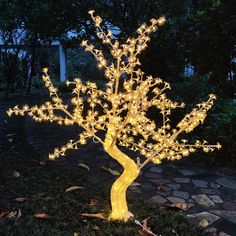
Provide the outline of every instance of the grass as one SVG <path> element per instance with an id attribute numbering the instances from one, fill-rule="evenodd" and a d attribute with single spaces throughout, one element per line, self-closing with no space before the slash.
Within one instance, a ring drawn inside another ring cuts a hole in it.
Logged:
<path id="1" fill-rule="evenodd" d="M 10 220 L 3 225 L 0 231 L 3 235 L 11 236 L 20 235 L 72 235 L 76 232 L 80 235 L 84 235 L 88 236 L 93 235 L 139 235 L 140 226 L 135 225 L 134 220 L 127 223 L 117 222 L 109 222 L 94 218 L 87 218 L 80 215 L 82 213 L 96 213 L 101 212 L 107 215 L 110 208 L 107 191 L 95 189 L 84 183 L 85 189 L 67 193 L 64 192 L 70 178 L 65 177 L 61 177 L 59 181 L 55 181 L 53 177 L 56 171 L 50 171 L 51 174 L 47 176 L 47 179 L 39 177 L 40 171 L 34 175 L 35 179 L 29 178 L 30 184 L 21 184 L 16 187 L 22 191 L 21 196 L 26 196 L 30 199 L 24 203 L 17 203 L 8 199 L 2 202 L 6 210 L 13 210 L 21 209 L 22 215 L 18 220 Z M 136 218 L 141 221 L 149 216 L 148 225 L 155 233 L 163 235 L 177 235 L 196 236 L 205 235 L 202 231 L 193 225 L 185 218 L 181 215 L 177 213 L 169 211 L 161 210 L 152 206 L 147 205 L 136 199 L 129 199 L 131 211 L 135 212 Z M 37 213 L 43 213 L 47 214 L 49 218 L 45 219 L 38 219 L 33 216 Z M 91 199 L 95 199 L 99 202 L 94 206 L 89 205 Z M 83 179 L 77 178 L 78 184 Z M 64 176 L 70 175 L 66 170 Z M 45 195 L 39 194 L 41 190 Z"/>
<path id="2" fill-rule="evenodd" d="M 105 189 L 97 188 L 87 183 L 85 172 L 79 172 L 77 166 L 68 165 L 68 161 L 64 160 L 53 162 L 45 160 L 26 142 L 24 131 L 24 118 L 14 118 L 8 119 L 4 117 L 0 121 L 0 181 L 0 215 L 4 212 L 22 212 L 18 220 L 15 216 L 9 219 L 5 216 L 0 217 L 0 236 L 27 236 L 56 235 L 71 236 L 75 235 L 84 236 L 103 235 L 112 236 L 141 235 L 138 231 L 142 228 L 135 224 L 133 219 L 127 223 L 119 222 L 110 222 L 100 219 L 81 216 L 81 213 L 102 213 L 108 216 L 110 207 L 109 198 L 109 190 Z M 148 217 L 148 226 L 156 235 L 169 236 L 198 236 L 205 235 L 202 229 L 198 228 L 182 215 L 177 212 L 168 211 L 146 204 L 140 199 L 130 197 L 128 201 L 131 212 L 135 212 L 135 218 L 141 222 Z M 84 187 L 85 188 L 70 192 L 64 192 L 68 187 L 76 185 Z M 25 202 L 18 202 L 13 200 L 20 197 L 26 198 Z M 41 213 L 48 217 L 42 218 L 37 218 L 33 215 Z M 97 204 L 90 204 L 92 201 L 96 200 Z"/>

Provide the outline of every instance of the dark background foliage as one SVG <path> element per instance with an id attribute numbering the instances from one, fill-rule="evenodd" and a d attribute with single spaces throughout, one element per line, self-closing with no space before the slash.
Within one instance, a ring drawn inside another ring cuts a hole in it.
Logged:
<path id="1" fill-rule="evenodd" d="M 49 65 L 54 79 L 59 77 L 59 65 L 56 59 L 57 52 L 51 49 L 46 50 L 45 46 L 51 45 L 52 41 L 56 39 L 60 40 L 68 49 L 68 77 L 72 78 L 78 75 L 85 79 L 90 79 L 102 83 L 102 74 L 95 69 L 96 65 L 89 56 L 82 53 L 79 44 L 83 38 L 89 38 L 99 44 L 92 24 L 87 11 L 93 9 L 104 19 L 104 27 L 116 26 L 122 31 L 115 36 L 121 41 L 134 34 L 137 27 L 143 22 L 147 22 L 152 18 L 157 18 L 163 15 L 167 18 L 167 23 L 154 34 L 147 50 L 141 55 L 142 69 L 148 74 L 159 76 L 165 80 L 171 82 L 173 88 L 170 96 L 176 100 L 182 100 L 187 103 L 189 109 L 201 100 L 206 98 L 206 94 L 214 92 L 218 97 L 215 107 L 211 112 L 205 123 L 194 136 L 203 136 L 213 143 L 219 140 L 224 145 L 220 154 L 225 163 L 236 166 L 236 102 L 235 98 L 236 88 L 235 68 L 236 16 L 234 0 L 178 0 L 174 1 L 166 0 L 62 0 L 55 1 L 50 0 L 0 0 L 0 36 L 3 43 L 0 49 L 0 90 L 4 92 L 7 98 L 10 94 L 17 91 L 30 93 L 32 87 L 37 88 L 41 87 L 40 80 L 40 67 Z M 190 77 L 184 77 L 184 69 L 187 64 L 194 65 L 194 74 Z M 12 48 L 17 38 L 24 47 L 16 47 Z M 173 118 L 178 119 L 189 110 L 185 109 Z M 62 83 L 59 87 L 63 91 L 68 91 Z M 81 58 L 85 58 L 83 66 L 80 66 Z M 25 56 L 18 57 L 23 49 Z M 73 32 L 73 36 L 68 37 L 68 32 Z M 15 29 L 21 29 L 20 33 Z"/>

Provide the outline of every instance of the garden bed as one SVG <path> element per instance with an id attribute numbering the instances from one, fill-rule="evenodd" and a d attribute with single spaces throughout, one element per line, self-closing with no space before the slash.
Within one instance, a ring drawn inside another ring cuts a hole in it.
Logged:
<path id="1" fill-rule="evenodd" d="M 10 120 L 3 116 L 1 120 L 1 165 L 0 210 L 0 235 L 65 235 L 143 235 L 149 235 L 142 231 L 140 233 L 141 227 L 134 222 L 135 219 L 141 222 L 148 218 L 148 227 L 157 235 L 187 235 L 204 235 L 203 231 L 177 212 L 162 210 L 156 207 L 150 206 L 136 198 L 128 199 L 130 210 L 135 213 L 135 218 L 127 223 L 113 222 L 97 218 L 82 216 L 83 213 L 101 213 L 108 216 L 110 207 L 108 189 L 95 188 L 86 181 L 86 175 L 84 175 L 75 168 L 69 166 L 65 160 L 60 160 L 56 162 L 44 161 L 41 155 L 26 142 L 24 131 L 23 118 L 14 118 Z M 83 187 L 72 191 L 65 192 L 70 186 L 76 186 Z"/>

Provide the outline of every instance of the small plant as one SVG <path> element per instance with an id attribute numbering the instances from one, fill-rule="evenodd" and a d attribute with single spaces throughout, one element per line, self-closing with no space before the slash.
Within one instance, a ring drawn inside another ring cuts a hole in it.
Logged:
<path id="1" fill-rule="evenodd" d="M 172 101 L 167 98 L 165 91 L 170 89 L 170 85 L 159 78 L 144 75 L 140 68 L 139 54 L 145 49 L 150 39 L 149 35 L 157 30 L 157 27 L 165 24 L 165 18 L 151 19 L 149 25 L 143 24 L 137 29 L 137 38 L 128 38 L 124 44 L 120 44 L 117 40 L 112 41 L 112 31 L 105 32 L 101 26 L 102 20 L 99 16 L 94 16 L 94 11 L 89 11 L 97 29 L 97 36 L 101 39 L 103 44 L 110 46 L 110 53 L 114 60 L 106 60 L 102 51 L 97 49 L 86 41 L 81 42 L 83 47 L 94 55 L 98 62 L 98 68 L 103 69 L 108 81 L 106 91 L 99 89 L 95 83 L 88 82 L 84 85 L 78 78 L 71 82 L 67 81 L 67 85 L 73 85 L 74 87 L 72 91 L 73 97 L 70 102 L 75 106 L 71 112 L 57 94 L 57 90 L 53 85 L 47 72 L 47 67 L 43 71 L 43 80 L 46 87 L 49 91 L 52 101 L 47 101 L 43 105 L 30 107 L 26 105 L 21 108 L 16 107 L 8 110 L 8 115 L 23 115 L 27 114 L 35 120 L 39 122 L 44 121 L 56 122 L 60 125 L 75 125 L 83 128 L 84 130 L 79 136 L 79 140 L 70 140 L 67 144 L 60 148 L 56 148 L 53 154 L 49 154 L 49 158 L 54 160 L 60 156 L 64 156 L 66 151 L 70 149 L 76 149 L 79 144 L 85 145 L 87 140 L 92 138 L 103 145 L 105 151 L 123 167 L 124 171 L 117 179 L 112 186 L 111 191 L 111 213 L 109 217 L 112 220 L 121 220 L 125 221 L 132 215 L 128 210 L 126 199 L 126 193 L 127 189 L 137 177 L 144 166 L 149 162 L 156 164 L 160 164 L 163 159 L 174 160 L 179 159 L 183 156 L 187 156 L 192 153 L 201 148 L 206 152 L 212 151 L 216 148 L 221 148 L 220 144 L 210 145 L 205 141 L 201 141 L 197 140 L 192 144 L 187 143 L 187 140 L 178 140 L 180 133 L 188 133 L 204 121 L 207 111 L 212 107 L 215 96 L 211 93 L 208 100 L 199 104 L 179 122 L 176 128 L 171 128 L 170 117 L 172 109 L 185 107 L 183 103 L 180 104 Z M 162 125 L 159 127 L 151 120 L 147 117 L 147 112 L 150 107 L 155 107 L 162 114 Z M 138 157 L 136 161 L 133 160 L 119 149 L 117 145 L 123 146 L 133 151 L 141 154 L 142 158 Z M 85 105 L 90 108 L 84 110 Z"/>

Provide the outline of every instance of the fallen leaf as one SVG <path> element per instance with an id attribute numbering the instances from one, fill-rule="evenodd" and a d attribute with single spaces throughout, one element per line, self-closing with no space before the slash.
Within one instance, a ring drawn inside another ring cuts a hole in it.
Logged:
<path id="1" fill-rule="evenodd" d="M 79 163 L 78 166 L 89 171 L 90 169 L 90 167 L 85 164 L 81 163 Z"/>
<path id="2" fill-rule="evenodd" d="M 18 220 L 21 216 L 22 216 L 21 209 L 16 210 L 18 211 L 13 211 L 9 212 L 9 215 L 8 213 L 7 218 L 14 219 Z"/>
<path id="3" fill-rule="evenodd" d="M 120 172 L 116 170 L 110 169 L 109 170 L 109 171 L 112 175 L 117 176 L 121 175 L 120 174 Z"/>
<path id="4" fill-rule="evenodd" d="M 173 229 L 172 228 L 172 233 L 173 233 L 177 236 L 179 236 L 179 234 Z"/>
<path id="5" fill-rule="evenodd" d="M 15 136 L 16 134 L 17 133 L 13 133 L 11 134 L 7 134 L 6 137 Z"/>
<path id="6" fill-rule="evenodd" d="M 134 186 L 139 186 L 142 185 L 138 182 L 133 182 L 130 186 L 136 187 Z"/>
<path id="7" fill-rule="evenodd" d="M 101 169 L 110 173 L 115 176 L 119 176 L 120 175 L 119 171 L 108 168 L 109 167 L 102 166 Z"/>
<path id="8" fill-rule="evenodd" d="M 190 206 L 189 205 L 188 203 L 175 203 L 171 204 L 172 206 L 173 208 L 173 206 L 181 209 L 186 209 Z"/>
<path id="9" fill-rule="evenodd" d="M 141 236 L 152 236 L 156 235 L 152 233 L 154 232 L 152 232 L 150 227 L 148 227 L 148 219 L 150 218 L 147 218 L 142 221 L 143 223 L 143 225 L 142 225 L 139 223 L 142 228 L 142 229 L 138 231 Z"/>
<path id="10" fill-rule="evenodd" d="M 128 217 L 129 219 L 134 217 L 133 213 L 129 211 L 128 212 Z"/>
<path id="11" fill-rule="evenodd" d="M 94 199 L 91 199 L 89 205 L 89 206 L 93 206 L 97 205 L 98 200 Z"/>
<path id="12" fill-rule="evenodd" d="M 10 138 L 7 140 L 11 143 L 14 141 L 12 140 L 14 139 Z"/>
<path id="13" fill-rule="evenodd" d="M 43 192 L 39 192 L 39 194 L 38 192 L 36 196 L 38 197 L 42 197 L 46 195 L 47 194 Z"/>
<path id="14" fill-rule="evenodd" d="M 42 166 L 46 166 L 47 164 L 47 162 L 45 161 L 41 161 L 38 163 Z"/>
<path id="15" fill-rule="evenodd" d="M 147 218 L 143 220 L 143 227 L 147 229 L 148 228 L 148 224 L 147 226 L 148 220 L 150 218 Z"/>
<path id="16" fill-rule="evenodd" d="M 0 214 L 0 218 L 1 218 L 9 214 L 11 212 L 9 211 L 4 211 L 6 212 L 1 212 Z"/>
<path id="17" fill-rule="evenodd" d="M 13 172 L 13 176 L 18 178 L 19 176 L 20 178 L 20 173 L 19 172 L 14 170 Z"/>
<path id="18" fill-rule="evenodd" d="M 33 215 L 35 216 L 33 217 L 40 219 L 45 219 L 49 218 L 49 215 L 44 213 L 38 213 Z"/>
<path id="19" fill-rule="evenodd" d="M 98 218 L 103 220 L 107 220 L 108 219 L 104 217 L 101 213 L 95 214 L 90 214 L 84 213 L 79 215 L 83 216 L 90 217 Z"/>
<path id="20" fill-rule="evenodd" d="M 92 228 L 92 229 L 97 231 L 101 229 L 96 225 L 95 224 Z"/>
<path id="21" fill-rule="evenodd" d="M 85 187 L 77 186 L 73 186 L 68 188 L 65 190 L 65 192 L 69 192 L 80 189 L 83 189 Z"/>
<path id="22" fill-rule="evenodd" d="M 16 216 L 16 219 L 18 219 L 22 216 L 21 209 L 19 209 Z"/>
<path id="23" fill-rule="evenodd" d="M 188 203 L 182 202 L 184 203 L 180 202 L 176 202 L 178 203 L 166 204 L 165 205 L 164 203 L 163 208 L 174 210 L 184 210 L 188 209 L 191 205 Z"/>
<path id="24" fill-rule="evenodd" d="M 45 197 L 45 200 L 49 201 L 50 200 L 54 200 L 56 198 L 52 197 L 48 196 L 49 197 Z"/>
<path id="25" fill-rule="evenodd" d="M 13 200 L 13 201 L 20 202 L 20 203 L 24 202 L 28 200 L 28 198 L 23 197 L 19 197 L 14 199 Z"/>
<path id="26" fill-rule="evenodd" d="M 6 217 L 9 218 L 13 218 L 17 215 L 17 211 L 10 211 L 7 215 Z"/>

